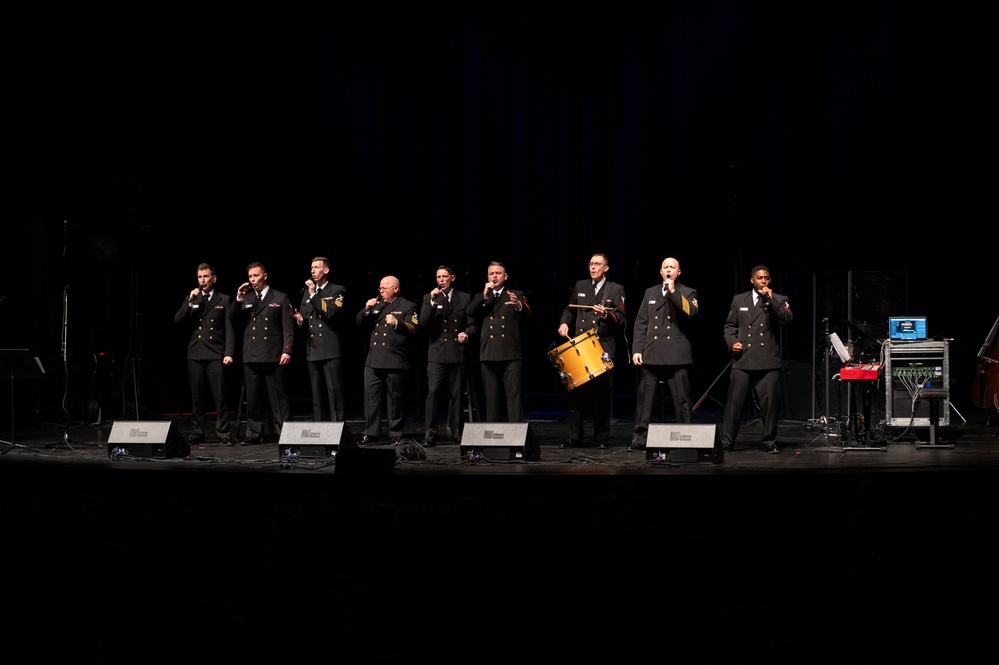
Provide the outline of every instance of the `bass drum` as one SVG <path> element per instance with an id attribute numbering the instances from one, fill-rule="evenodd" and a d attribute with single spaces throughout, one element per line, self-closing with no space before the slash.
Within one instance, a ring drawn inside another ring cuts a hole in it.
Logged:
<path id="1" fill-rule="evenodd" d="M 604 350 L 594 329 L 592 329 L 549 351 L 549 356 L 553 364 L 559 372 L 559 376 L 566 388 L 571 391 L 613 368 L 614 364 Z"/>

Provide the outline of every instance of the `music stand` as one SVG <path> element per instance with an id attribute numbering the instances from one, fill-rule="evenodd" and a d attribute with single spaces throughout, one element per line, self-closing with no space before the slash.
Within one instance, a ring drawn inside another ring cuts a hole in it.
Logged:
<path id="1" fill-rule="evenodd" d="M 0 454 L 5 454 L 14 447 L 27 447 L 15 442 L 15 402 L 14 393 L 15 379 L 39 379 L 46 373 L 39 359 L 31 354 L 27 349 L 0 349 L 0 378 L 10 378 L 10 398 L 11 414 L 10 441 L 0 440 L 0 443 L 8 445 Z"/>

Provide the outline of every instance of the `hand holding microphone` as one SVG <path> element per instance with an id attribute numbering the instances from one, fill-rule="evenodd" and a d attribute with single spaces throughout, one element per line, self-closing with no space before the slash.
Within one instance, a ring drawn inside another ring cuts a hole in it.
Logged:
<path id="1" fill-rule="evenodd" d="M 200 287 L 193 288 L 189 295 L 189 303 L 192 303 L 201 291 Z"/>
<path id="2" fill-rule="evenodd" d="M 380 294 L 376 297 L 368 300 L 366 305 L 365 314 L 366 315 L 370 314 L 373 309 L 380 303 L 384 301 Z"/>

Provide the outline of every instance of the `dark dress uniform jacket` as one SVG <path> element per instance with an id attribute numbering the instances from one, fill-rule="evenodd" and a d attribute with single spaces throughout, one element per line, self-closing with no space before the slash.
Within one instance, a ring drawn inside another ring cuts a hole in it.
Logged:
<path id="1" fill-rule="evenodd" d="M 522 292 L 515 290 L 510 291 L 518 296 L 522 304 L 522 308 L 519 312 L 514 305 L 504 304 L 509 302 L 509 295 L 505 287 L 500 298 L 495 297 L 491 290 L 488 297 L 483 297 L 481 292 L 475 295 L 470 306 L 470 311 L 476 323 L 480 337 L 480 345 L 479 360 L 485 362 L 519 360 L 523 358 L 521 322 L 530 315 L 530 308 Z"/>
<path id="2" fill-rule="evenodd" d="M 409 338 L 419 331 L 419 320 L 416 303 L 402 297 L 397 297 L 391 303 L 379 302 L 366 317 L 364 309 L 356 315 L 356 323 L 358 327 L 371 327 L 371 333 L 365 366 L 378 369 L 407 370 L 411 368 Z M 385 318 L 392 312 L 399 321 L 398 326 L 394 328 L 385 322 Z"/>
<path id="3" fill-rule="evenodd" d="M 662 284 L 648 288 L 638 306 L 633 336 L 633 352 L 642 354 L 644 364 L 655 365 L 688 365 L 693 363 L 691 344 L 688 334 L 692 319 L 698 314 L 699 308 L 696 290 L 685 286 L 679 282 L 674 282 L 674 292 L 664 297 Z"/>
<path id="4" fill-rule="evenodd" d="M 256 291 L 247 294 L 237 315 L 241 317 L 245 325 L 243 341 L 243 361 L 248 363 L 252 362 L 265 363 L 269 362 L 278 363 L 283 353 L 292 354 L 294 339 L 294 320 L 291 315 L 291 306 L 288 296 L 284 293 L 269 287 L 265 297 L 261 299 Z"/>
<path id="5" fill-rule="evenodd" d="M 452 289 L 450 301 L 442 294 L 438 295 L 436 303 L 431 300 L 429 293 L 424 295 L 419 318 L 420 326 L 427 330 L 429 336 L 428 349 L 428 363 L 459 364 L 465 361 L 467 343 L 457 343 L 457 334 L 464 331 L 470 338 L 475 336 L 476 328 L 469 314 L 470 294 Z"/>
<path id="6" fill-rule="evenodd" d="M 778 327 L 791 321 L 792 313 L 786 296 L 774 293 L 769 303 L 764 306 L 755 305 L 753 301 L 753 290 L 734 295 L 724 327 L 724 339 L 729 350 L 735 342 L 741 341 L 744 347 L 741 353 L 735 355 L 732 367 L 742 370 L 759 370 L 776 369 L 781 366 Z"/>
<path id="7" fill-rule="evenodd" d="M 186 298 L 175 316 L 175 323 L 181 323 L 186 317 L 190 317 L 192 328 L 187 357 L 192 360 L 220 360 L 225 356 L 234 356 L 235 338 L 230 314 L 231 297 L 215 290 L 210 300 L 206 300 L 203 294 L 199 294 L 189 305 Z"/>
<path id="8" fill-rule="evenodd" d="M 346 287 L 327 282 L 322 290 L 317 292 L 310 297 L 305 294 L 299 311 L 308 322 L 308 337 L 306 341 L 306 357 L 308 361 L 320 361 L 342 357 L 340 337 L 335 327 L 342 323 L 344 302 Z"/>
<path id="9" fill-rule="evenodd" d="M 619 284 L 606 279 L 598 294 L 594 294 L 592 280 L 579 280 L 574 287 L 569 304 L 584 305 L 602 304 L 610 310 L 606 318 L 601 318 L 591 309 L 566 307 L 562 314 L 560 323 L 568 324 L 573 338 L 594 329 L 604 351 L 613 362 L 615 358 L 615 337 L 617 330 L 624 328 L 626 322 L 625 313 L 625 289 Z"/>

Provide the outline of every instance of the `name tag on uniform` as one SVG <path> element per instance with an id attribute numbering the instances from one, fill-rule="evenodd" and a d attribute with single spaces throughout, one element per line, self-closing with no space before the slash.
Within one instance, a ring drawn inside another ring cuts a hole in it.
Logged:
<path id="1" fill-rule="evenodd" d="M 586 294 L 584 293 L 578 293 L 577 296 L 580 297 L 586 297 Z"/>
<path id="2" fill-rule="evenodd" d="M 648 304 L 652 305 L 656 304 L 656 300 L 650 300 Z"/>
<path id="3" fill-rule="evenodd" d="M 740 306 L 740 311 L 749 311 L 749 308 L 744 306 L 742 306 L 741 308 Z"/>

